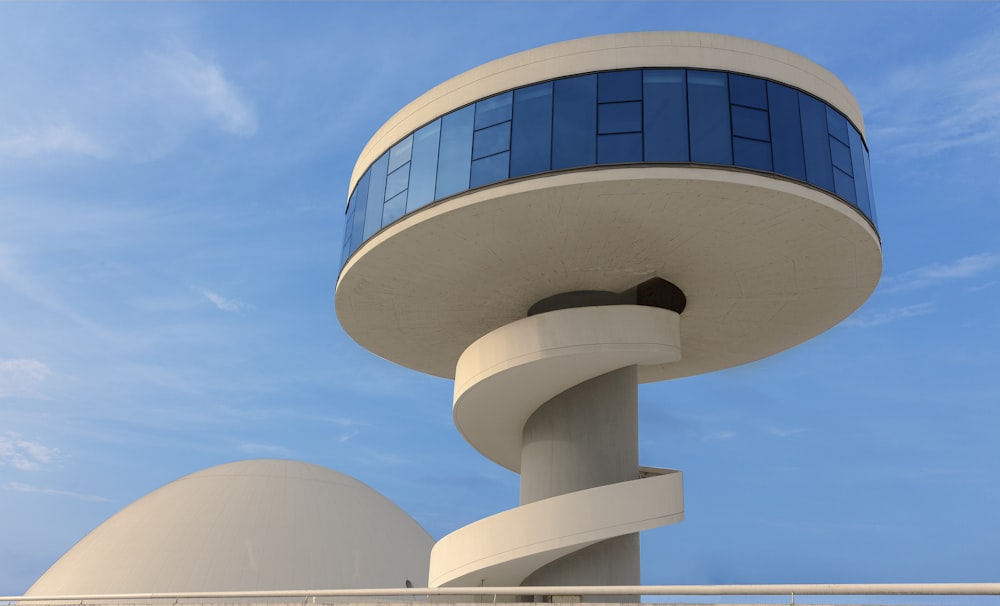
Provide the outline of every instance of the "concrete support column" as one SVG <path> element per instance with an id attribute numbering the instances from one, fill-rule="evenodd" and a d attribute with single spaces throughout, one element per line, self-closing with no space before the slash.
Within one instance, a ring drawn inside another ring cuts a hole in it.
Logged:
<path id="1" fill-rule="evenodd" d="M 631 480 L 638 479 L 638 459 L 637 366 L 630 366 L 597 377 L 567 390 L 547 402 L 534 412 L 524 426 L 521 462 L 521 505 L 574 491 Z M 524 585 L 631 585 L 640 583 L 639 534 L 635 533 L 597 543 L 553 562 L 535 572 L 525 580 Z M 600 601 L 609 601 L 605 595 Z"/>

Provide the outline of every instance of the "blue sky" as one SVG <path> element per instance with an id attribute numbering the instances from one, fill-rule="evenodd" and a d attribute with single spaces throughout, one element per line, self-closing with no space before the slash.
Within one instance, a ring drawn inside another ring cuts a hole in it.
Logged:
<path id="1" fill-rule="evenodd" d="M 368 353 L 343 334 L 332 310 L 346 192 L 353 163 L 370 135 L 396 110 L 432 86 L 482 62 L 547 43 L 594 34 L 655 29 L 695 30 L 744 36 L 788 48 L 829 68 L 854 91 L 865 114 L 885 261 L 883 281 L 871 300 L 843 324 L 808 343 L 762 362 L 699 377 L 641 388 L 641 463 L 685 470 L 686 521 L 643 535 L 644 583 L 996 581 L 1000 562 L 1000 316 L 1000 204 L 1000 5 L 972 3 L 374 3 L 226 3 L 0 3 L 0 396 L 0 594 L 18 594 L 89 530 L 136 498 L 182 475 L 245 457 L 285 457 L 322 464 L 355 476 L 399 503 L 436 537 L 517 503 L 517 477 L 484 459 L 460 438 L 450 419 L 451 383 L 399 368 Z"/>

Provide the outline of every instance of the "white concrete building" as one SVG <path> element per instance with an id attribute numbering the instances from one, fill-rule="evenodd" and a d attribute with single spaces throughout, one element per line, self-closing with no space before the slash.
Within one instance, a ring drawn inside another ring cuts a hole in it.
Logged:
<path id="1" fill-rule="evenodd" d="M 373 353 L 415 370 L 455 380 L 454 421 L 465 438 L 483 455 L 521 475 L 521 505 L 462 528 L 435 543 L 407 516 L 363 484 L 329 470 L 291 462 L 247 462 L 218 467 L 183 478 L 137 501 L 96 529 L 53 566 L 28 592 L 34 595 L 381 587 L 549 586 L 639 584 L 639 531 L 680 521 L 685 513 L 680 472 L 639 465 L 637 384 L 705 373 L 757 360 L 806 341 L 842 321 L 868 298 L 880 278 L 882 263 L 861 113 L 852 95 L 833 74 L 806 59 L 770 45 L 725 36 L 678 32 L 651 32 L 603 36 L 555 44 L 506 57 L 456 76 L 405 106 L 376 132 L 359 157 L 351 179 L 335 311 L 348 334 Z"/>
<path id="2" fill-rule="evenodd" d="M 683 519 L 681 475 L 670 470 L 639 467 L 637 440 L 637 383 L 684 377 L 747 363 L 792 347 L 836 325 L 865 301 L 879 280 L 882 267 L 861 114 L 851 93 L 827 69 L 773 46 L 725 36 L 677 32 L 651 32 L 594 37 L 538 48 L 488 63 L 441 84 L 400 110 L 369 140 L 352 173 L 336 305 L 339 320 L 354 340 L 378 355 L 415 370 L 455 380 L 454 421 L 468 442 L 491 460 L 521 474 L 521 506 L 474 523 L 439 540 L 431 555 L 429 586 L 630 585 L 639 584 L 639 531 Z"/>

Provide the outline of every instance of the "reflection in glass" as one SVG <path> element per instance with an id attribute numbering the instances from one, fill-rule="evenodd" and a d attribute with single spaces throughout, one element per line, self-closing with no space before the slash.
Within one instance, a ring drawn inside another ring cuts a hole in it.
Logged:
<path id="1" fill-rule="evenodd" d="M 657 162 L 691 162 L 726 165 L 773 172 L 811 183 L 850 202 L 875 223 L 869 156 L 862 137 L 846 117 L 819 99 L 781 84 L 738 74 L 680 68 L 612 71 L 560 79 L 508 91 L 456 110 L 430 123 L 395 144 L 363 173 L 349 199 L 342 244 L 343 260 L 383 226 L 431 202 L 469 189 L 555 169 L 622 163 Z"/>
<path id="2" fill-rule="evenodd" d="M 798 97 L 799 93 L 793 89 L 779 84 L 768 82 L 769 118 L 772 145 L 773 171 L 802 181 L 806 178 Z"/>
<path id="3" fill-rule="evenodd" d="M 625 134 L 617 134 L 599 135 L 598 140 L 598 164 L 621 163 L 633 163 L 642 161 L 642 133 L 627 133 Z"/>
<path id="4" fill-rule="evenodd" d="M 388 225 L 405 214 L 406 204 L 406 191 L 386 201 L 384 205 L 381 222 L 382 226 Z"/>
<path id="5" fill-rule="evenodd" d="M 624 70 L 620 71 L 601 72 L 598 76 L 599 103 L 642 100 L 642 70 Z"/>
<path id="6" fill-rule="evenodd" d="M 768 109 L 767 91 L 765 81 L 758 78 L 737 74 L 729 74 L 730 95 L 730 99 L 733 104 L 755 108 L 764 110 Z"/>
<path id="7" fill-rule="evenodd" d="M 850 150 L 848 146 L 831 136 L 830 141 L 831 156 L 833 165 L 848 174 L 853 176 L 852 162 Z"/>
<path id="8" fill-rule="evenodd" d="M 388 154 L 383 154 L 373 165 L 370 171 L 370 179 L 366 215 L 364 221 L 364 241 L 380 229 L 388 162 Z"/>
<path id="9" fill-rule="evenodd" d="M 872 222 L 877 227 L 878 224 L 876 206 L 874 203 L 874 195 L 871 175 L 870 160 L 867 148 L 864 152 L 864 157 L 865 173 L 867 183 L 869 206 L 870 213 L 868 215 Z"/>
<path id="10" fill-rule="evenodd" d="M 474 128 L 478 130 L 498 123 L 510 120 L 512 111 L 512 93 L 510 91 L 494 96 L 476 103 L 475 118 Z"/>
<path id="11" fill-rule="evenodd" d="M 720 164 L 732 164 L 732 143 L 731 139 L 727 77 L 726 73 L 688 70 L 688 96 L 691 160 L 697 162 Z"/>
<path id="12" fill-rule="evenodd" d="M 409 164 L 407 163 L 389 174 L 387 178 L 386 185 L 385 198 L 390 199 L 406 189 L 409 176 Z M 390 161 L 391 163 L 391 154 Z"/>
<path id="13" fill-rule="evenodd" d="M 835 193 L 845 199 L 857 205 L 856 191 L 853 177 L 849 175 L 837 168 L 833 168 L 833 172 L 835 187 Z"/>
<path id="14" fill-rule="evenodd" d="M 772 171 L 771 145 L 767 142 L 738 137 L 733 137 L 734 165 L 754 169 L 768 171 Z"/>
<path id="15" fill-rule="evenodd" d="M 826 106 L 821 101 L 803 93 L 799 93 L 799 103 L 802 128 L 803 147 L 807 181 L 817 186 L 830 191 L 834 189 L 826 114 Z"/>
<path id="16" fill-rule="evenodd" d="M 470 105 L 442 117 L 441 138 L 435 199 L 440 199 L 469 188 L 472 139 L 474 106 Z"/>
<path id="17" fill-rule="evenodd" d="M 559 169 L 591 165 L 596 161 L 596 76 L 592 74 L 558 80 L 554 84 L 553 136 L 552 169 Z"/>
<path id="18" fill-rule="evenodd" d="M 408 192 L 407 211 L 412 211 L 425 205 L 434 199 L 441 120 L 436 120 L 415 132 L 413 136 L 413 148 L 410 169 L 410 176 Z"/>
<path id="19" fill-rule="evenodd" d="M 550 162 L 552 131 L 552 82 L 547 82 L 514 91 L 514 99 L 510 169 L 510 176 L 514 177 L 548 171 L 550 167 Z"/>
<path id="20" fill-rule="evenodd" d="M 688 131 L 685 69 L 667 69 L 665 70 L 643 70 L 643 113 L 645 162 L 688 162 Z"/>
<path id="21" fill-rule="evenodd" d="M 856 197 L 858 208 L 868 217 L 871 213 L 871 208 L 866 177 L 867 173 L 864 162 L 864 149 L 859 132 L 852 127 L 849 130 L 851 156 L 855 183 Z"/>
<path id="22" fill-rule="evenodd" d="M 474 132 L 472 159 L 480 158 L 504 151 L 510 150 L 510 122 L 505 122 Z"/>
<path id="23" fill-rule="evenodd" d="M 845 144 L 849 144 L 848 125 L 845 117 L 835 110 L 827 106 L 827 117 L 829 133 Z"/>
<path id="24" fill-rule="evenodd" d="M 366 215 L 368 191 L 368 186 L 370 178 L 370 170 L 364 174 L 355 187 L 356 203 L 354 214 L 354 223 L 352 229 L 351 251 L 356 250 L 364 240 L 364 226 Z"/>
<path id="25" fill-rule="evenodd" d="M 732 106 L 732 127 L 734 136 L 750 138 L 766 141 L 770 139 L 770 130 L 768 122 L 768 113 L 762 110 L 738 106 Z"/>
<path id="26" fill-rule="evenodd" d="M 470 187 L 477 187 L 503 180 L 508 178 L 508 171 L 510 152 L 505 152 L 472 161 Z"/>
<path id="27" fill-rule="evenodd" d="M 398 143 L 390 150 L 389 157 L 388 172 L 393 172 L 405 163 L 410 161 L 412 145 L 412 134 Z"/>
<path id="28" fill-rule="evenodd" d="M 602 134 L 615 133 L 640 132 L 642 128 L 642 102 L 637 102 L 604 103 L 598 106 L 598 132 Z"/>

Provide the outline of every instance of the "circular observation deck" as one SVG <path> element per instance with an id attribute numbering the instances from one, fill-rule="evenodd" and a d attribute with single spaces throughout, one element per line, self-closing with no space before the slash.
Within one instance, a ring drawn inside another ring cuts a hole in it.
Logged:
<path id="1" fill-rule="evenodd" d="M 882 265 L 861 113 L 849 91 L 826 69 L 781 48 L 727 36 L 676 32 L 652 32 L 603 36 L 550 45 L 494 61 L 449 80 L 406 106 L 379 130 L 364 149 L 352 175 L 336 304 L 340 324 L 357 342 L 378 355 L 415 370 L 452 379 L 461 354 L 481 336 L 526 316 L 532 305 L 551 296 L 574 291 L 622 292 L 657 276 L 679 287 L 688 300 L 681 317 L 682 360 L 639 366 L 640 382 L 699 374 L 756 360 L 799 344 L 837 324 L 865 301 L 879 280 Z"/>

